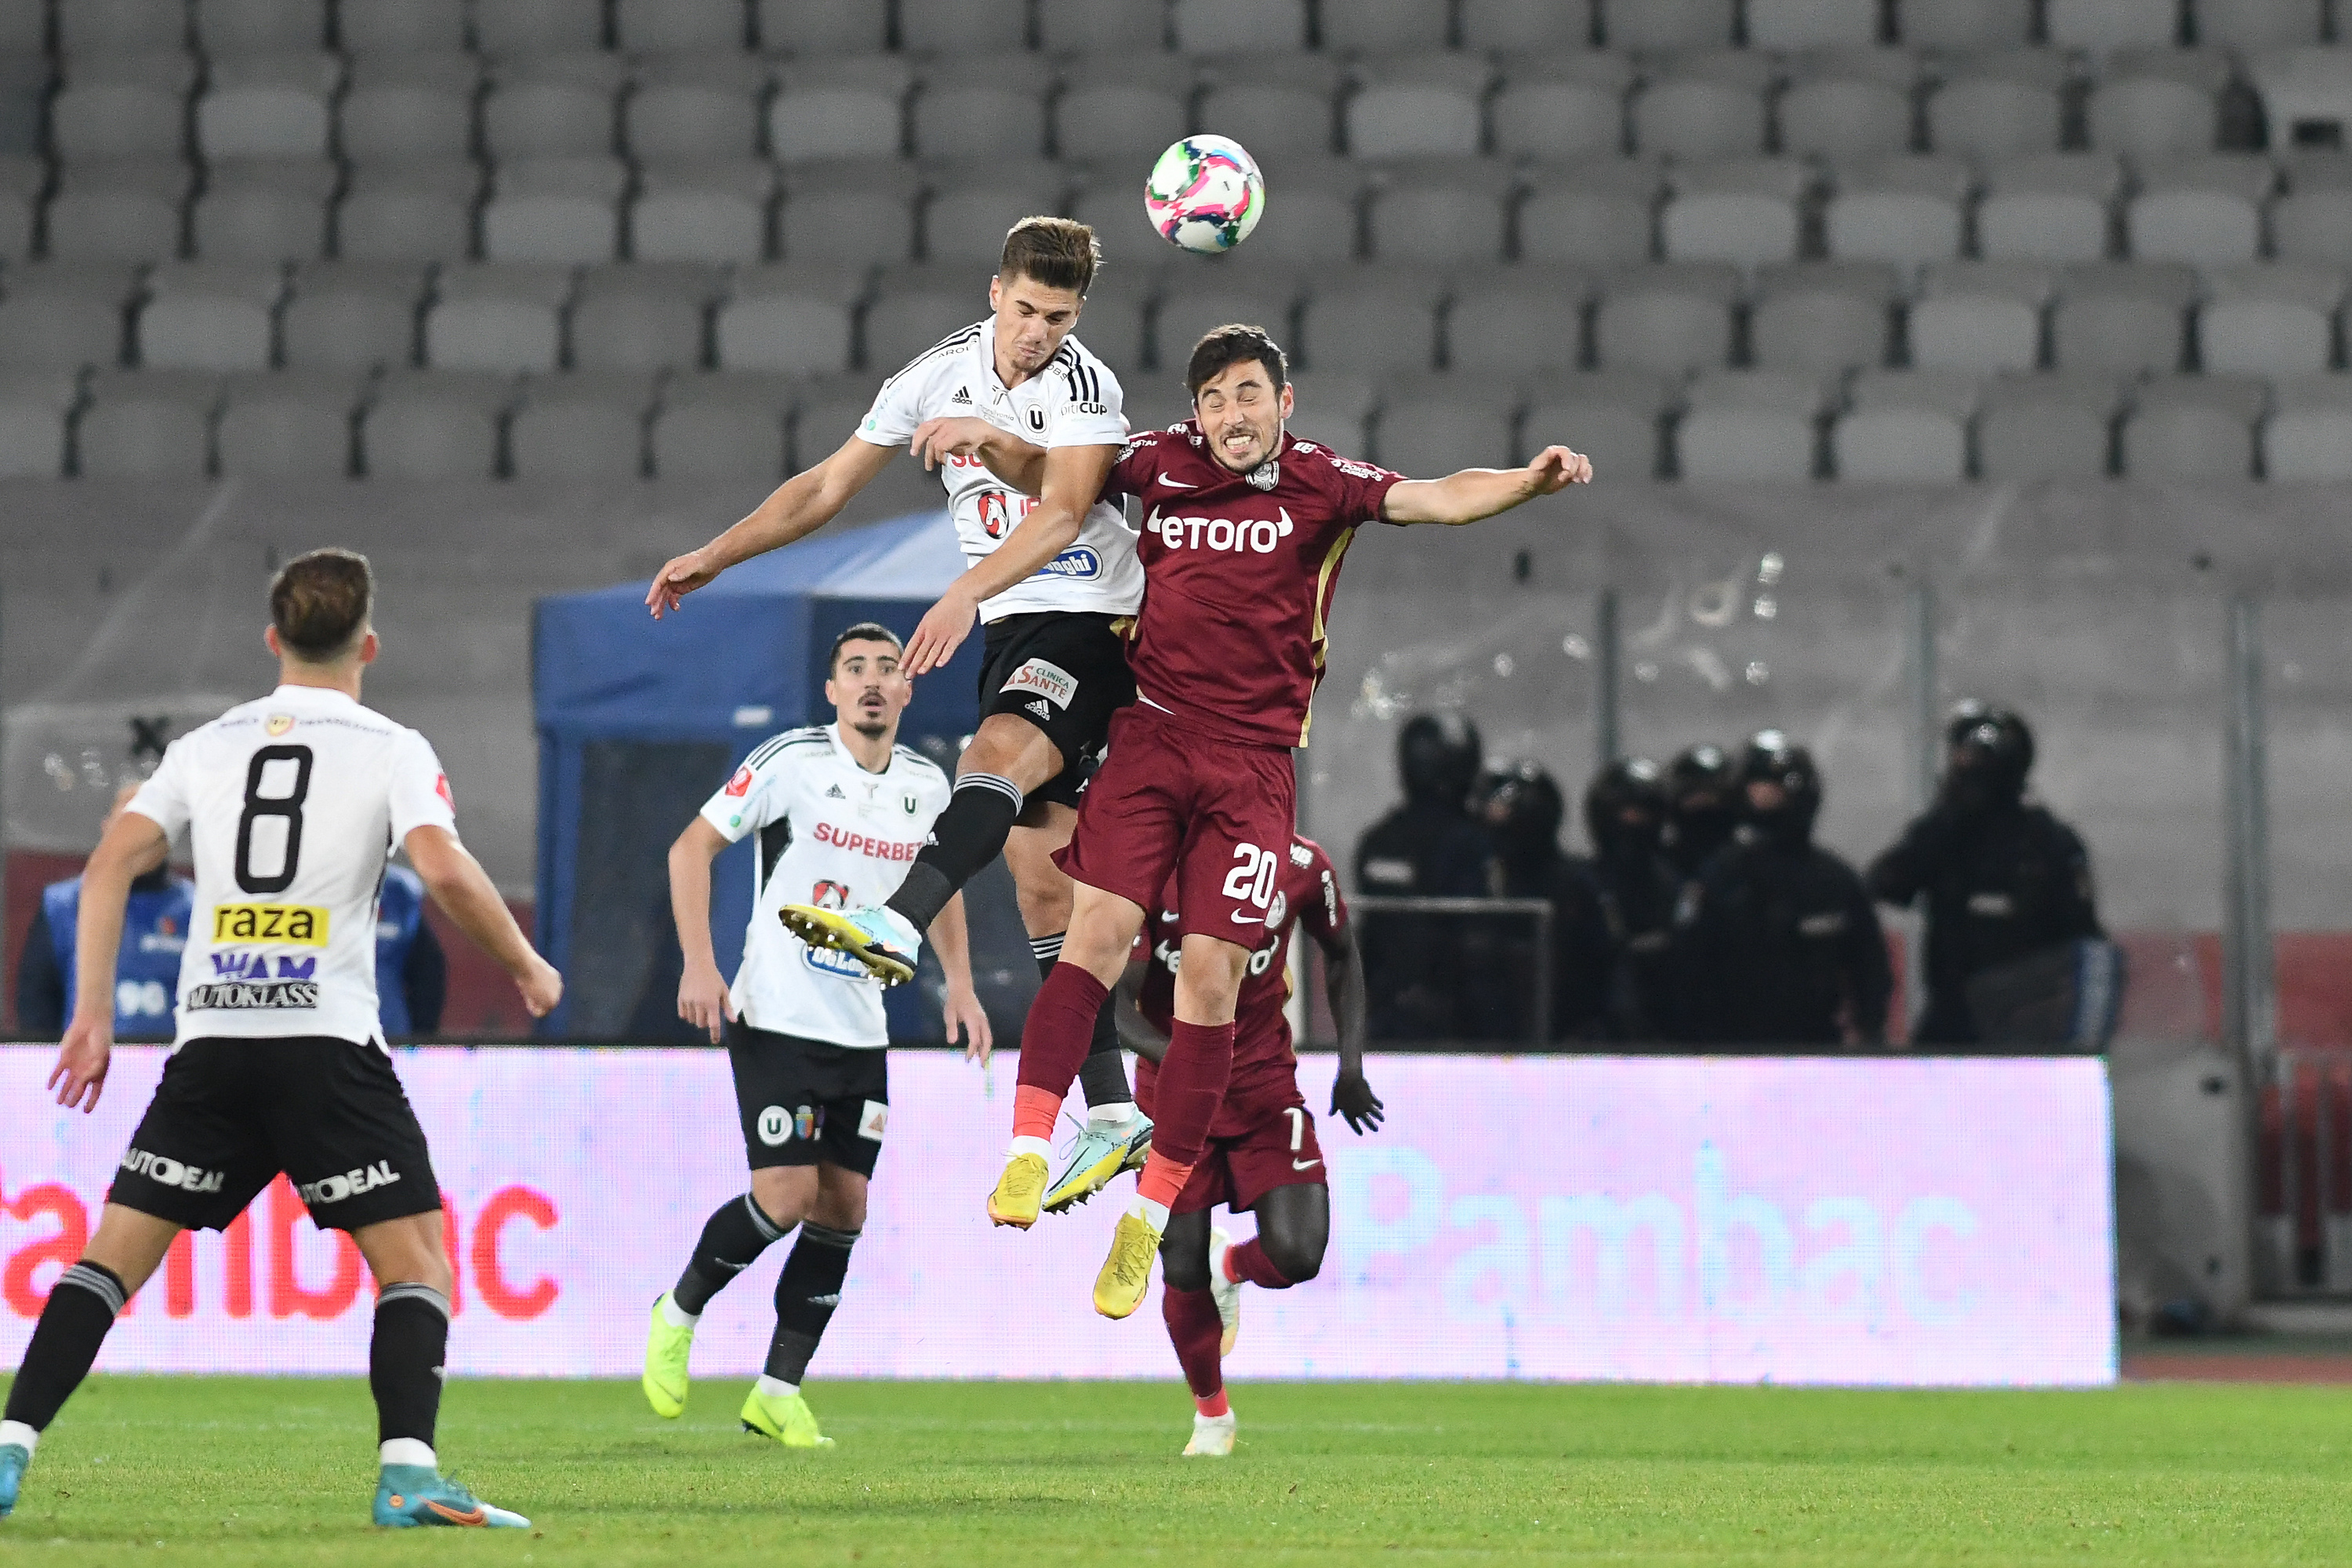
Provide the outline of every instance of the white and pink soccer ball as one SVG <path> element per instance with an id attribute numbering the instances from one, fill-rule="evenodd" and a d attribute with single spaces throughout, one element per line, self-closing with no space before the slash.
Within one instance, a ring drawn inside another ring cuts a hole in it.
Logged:
<path id="1" fill-rule="evenodd" d="M 1262 216 L 1266 198 L 1264 178 L 1245 149 L 1228 138 L 1203 134 L 1185 137 L 1171 145 L 1158 158 L 1148 179 L 1145 195 L 1146 212 L 1153 226 L 1174 246 L 1198 254 L 1217 254 L 1232 249 L 1248 237 Z"/>

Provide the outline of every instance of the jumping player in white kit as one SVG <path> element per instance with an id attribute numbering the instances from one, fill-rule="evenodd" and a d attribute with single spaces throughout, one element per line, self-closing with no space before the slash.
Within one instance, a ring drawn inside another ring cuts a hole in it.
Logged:
<path id="1" fill-rule="evenodd" d="M 291 561 L 272 582 L 268 646 L 281 662 L 278 689 L 182 737 L 103 837 L 84 874 L 76 1010 L 50 1080 L 61 1105 L 95 1109 L 110 1066 L 114 1012 L 111 986 L 130 880 L 164 862 L 173 836 L 190 831 L 195 874 L 194 913 L 180 972 L 174 1052 L 119 1170 L 95 1237 L 51 1290 L 0 1421 L 0 1516 L 12 1509 L 38 1436 L 89 1371 L 113 1321 L 184 1228 L 225 1228 L 283 1171 L 318 1224 L 349 1233 L 378 1282 L 369 1377 L 379 1415 L 380 1475 L 372 1514 L 377 1526 L 528 1526 L 521 1516 L 486 1505 L 438 1471 L 434 1441 L 451 1308 L 441 1201 L 425 1142 L 385 1049 L 374 980 L 378 892 L 392 848 L 403 847 L 435 901 L 512 976 L 530 1014 L 542 1016 L 561 1000 L 562 979 L 529 944 L 489 879 L 457 838 L 451 790 L 428 741 L 359 703 L 362 670 L 376 656 L 371 568 L 362 555 L 323 549 Z"/>
<path id="2" fill-rule="evenodd" d="M 907 647 L 906 672 L 918 677 L 949 660 L 977 616 L 986 624 L 981 724 L 959 763 L 953 796 L 902 885 L 886 901 L 843 909 L 794 904 L 783 912 L 803 938 L 854 956 L 887 984 L 909 978 L 923 932 L 962 885 L 1001 852 L 1007 858 L 1040 972 L 1051 973 L 1071 916 L 1072 884 L 1052 858 L 1071 837 L 1080 795 L 1103 752 L 1112 714 L 1134 700 L 1123 637 L 1143 598 L 1135 535 L 1118 507 L 1096 499 L 1127 437 L 1118 379 L 1072 335 L 1100 258 L 1091 228 L 1066 218 L 1028 217 L 1010 230 L 990 292 L 992 314 L 937 343 L 887 381 L 861 426 L 828 459 L 782 485 L 759 509 L 703 547 L 669 562 L 651 583 L 646 602 L 658 617 L 734 563 L 791 543 L 824 525 L 929 421 L 976 415 L 1047 450 L 1040 494 L 1031 498 L 1001 483 L 977 458 L 917 448 L 928 465 L 940 468 L 968 570 L 925 617 Z M 1047 1212 L 1065 1210 L 1148 1155 L 1151 1122 L 1135 1110 L 1109 1007 L 1101 1009 L 1080 1077 L 1089 1115 L 1043 1200 Z"/>

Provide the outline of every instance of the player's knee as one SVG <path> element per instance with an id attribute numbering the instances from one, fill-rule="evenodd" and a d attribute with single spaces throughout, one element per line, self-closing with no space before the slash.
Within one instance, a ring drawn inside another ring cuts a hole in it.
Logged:
<path id="1" fill-rule="evenodd" d="M 1185 1291 L 1203 1290 L 1210 1288 L 1211 1280 L 1209 1262 L 1205 1247 L 1172 1249 L 1163 1247 L 1161 1257 L 1163 1281 L 1167 1288 Z"/>
<path id="2" fill-rule="evenodd" d="M 1298 1237 L 1277 1234 L 1270 1237 L 1261 1236 L 1261 1245 L 1268 1260 L 1284 1277 L 1294 1284 L 1303 1283 L 1315 1278 L 1319 1270 L 1325 1248 L 1322 1236 Z"/>
<path id="3" fill-rule="evenodd" d="M 788 1229 L 808 1217 L 818 1191 L 815 1166 L 774 1166 L 755 1169 L 751 1174 L 751 1191 L 754 1203 L 779 1230 Z"/>

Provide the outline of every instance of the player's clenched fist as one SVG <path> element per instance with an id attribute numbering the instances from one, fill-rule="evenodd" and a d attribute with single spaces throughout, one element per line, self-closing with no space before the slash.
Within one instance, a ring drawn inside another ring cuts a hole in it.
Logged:
<path id="1" fill-rule="evenodd" d="M 1534 494 L 1554 494 L 1570 485 L 1591 482 L 1593 470 L 1590 458 L 1559 444 L 1546 447 L 1529 464 L 1528 468 L 1534 479 Z"/>
<path id="2" fill-rule="evenodd" d="M 553 965 L 533 952 L 531 965 L 522 973 L 516 976 L 516 984 L 528 1012 L 535 1018 L 547 1016 L 561 1001 L 564 987 L 562 977 Z"/>

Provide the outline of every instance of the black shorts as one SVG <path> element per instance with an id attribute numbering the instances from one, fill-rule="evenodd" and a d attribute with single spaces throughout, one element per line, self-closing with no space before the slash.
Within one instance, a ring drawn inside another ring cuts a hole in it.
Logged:
<path id="1" fill-rule="evenodd" d="M 1136 700 L 1136 687 L 1127 662 L 1124 642 L 1113 627 L 1121 617 L 1092 613 L 1043 612 L 1009 616 L 987 626 L 979 694 L 982 717 L 1002 712 L 1016 713 L 1045 731 L 1061 755 L 1063 767 L 1052 779 L 1031 794 L 1031 798 L 1076 806 L 1103 752 L 1112 715 Z"/>
<path id="2" fill-rule="evenodd" d="M 210 1037 L 191 1040 L 173 1054 L 118 1171 L 107 1200 L 187 1228 L 222 1229 L 282 1171 L 289 1177 L 318 1226 L 351 1231 L 383 1221 L 439 1210 L 441 1200 L 424 1134 L 387 1055 L 376 1047 L 321 1037 L 259 1038 Z"/>
<path id="3" fill-rule="evenodd" d="M 871 1178 L 877 1163 L 887 1121 L 887 1052 L 881 1048 L 849 1047 L 766 1031 L 733 1020 L 727 1025 L 726 1038 L 749 1165 L 753 1169 L 828 1163 Z"/>

